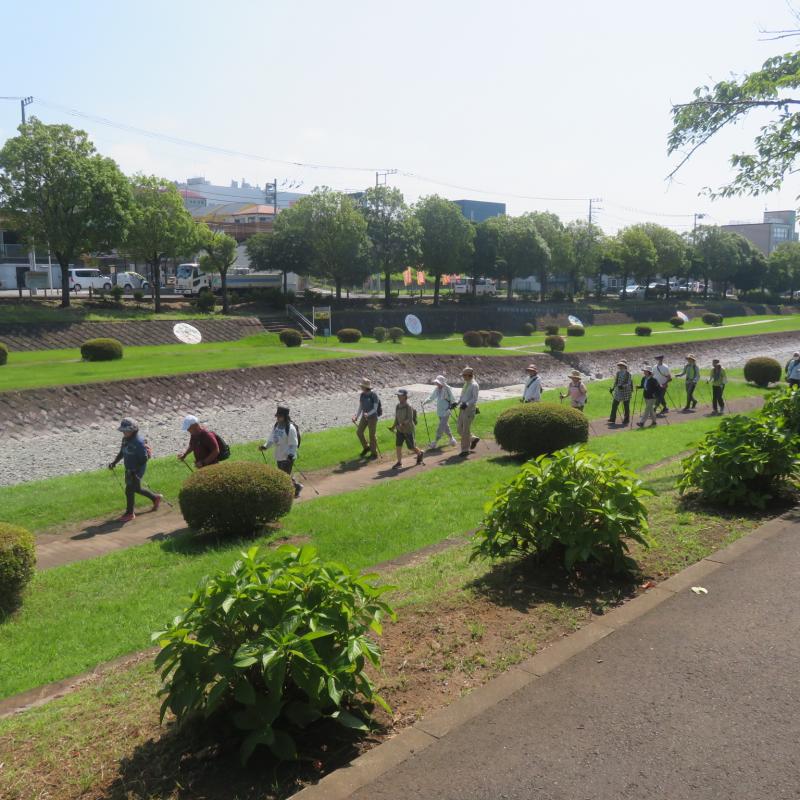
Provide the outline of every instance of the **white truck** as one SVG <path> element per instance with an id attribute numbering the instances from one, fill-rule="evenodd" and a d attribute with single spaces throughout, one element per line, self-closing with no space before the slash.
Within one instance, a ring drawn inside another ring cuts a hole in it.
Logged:
<path id="1" fill-rule="evenodd" d="M 207 273 L 202 271 L 198 263 L 185 263 L 178 266 L 176 272 L 175 293 L 193 295 L 206 288 L 218 293 L 221 288 L 221 280 L 218 273 Z M 278 272 L 257 272 L 248 270 L 244 268 L 232 268 L 227 274 L 227 286 L 228 290 L 243 291 L 258 288 L 282 288 L 282 274 Z"/>

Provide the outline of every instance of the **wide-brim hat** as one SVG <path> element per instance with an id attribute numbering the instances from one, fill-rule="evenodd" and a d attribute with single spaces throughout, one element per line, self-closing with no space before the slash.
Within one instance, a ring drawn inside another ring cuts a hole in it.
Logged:
<path id="1" fill-rule="evenodd" d="M 439 386 L 444 386 L 446 383 L 446 379 L 444 375 L 439 375 L 434 379 L 434 383 Z"/>
<path id="2" fill-rule="evenodd" d="M 580 378 L 582 377 L 581 373 L 577 370 L 573 370 L 569 375 L 570 378 Z"/>
<path id="3" fill-rule="evenodd" d="M 617 362 L 617 366 L 622 366 L 626 368 L 627 370 L 628 366 L 628 365 L 626 361 L 622 360 Z"/>
<path id="4" fill-rule="evenodd" d="M 372 389 L 371 381 L 367 379 L 361 379 L 363 380 L 359 383 L 360 388 L 368 389 Z"/>
<path id="5" fill-rule="evenodd" d="M 474 370 L 472 367 L 466 366 L 462 371 L 462 376 L 469 374 L 470 375 L 474 375 Z"/>
<path id="6" fill-rule="evenodd" d="M 275 416 L 284 416 L 288 417 L 290 413 L 290 408 L 283 406 L 278 406 L 276 412 Z"/>
<path id="7" fill-rule="evenodd" d="M 538 371 L 538 369 L 535 364 L 530 364 L 526 367 L 526 371 L 530 372 L 533 371 Z"/>
<path id="8" fill-rule="evenodd" d="M 696 358 L 694 354 L 687 354 L 686 357 L 687 361 L 688 360 L 696 361 Z"/>
<path id="9" fill-rule="evenodd" d="M 713 359 L 712 360 L 712 364 L 719 364 L 721 359 L 715 358 Z"/>
<path id="10" fill-rule="evenodd" d="M 660 354 L 653 357 L 657 360 L 662 360 L 666 357 L 662 354 Z"/>
<path id="11" fill-rule="evenodd" d="M 651 367 L 647 365 L 646 365 L 642 367 L 642 371 L 644 372 L 648 372 L 652 374 L 653 371 Z"/>

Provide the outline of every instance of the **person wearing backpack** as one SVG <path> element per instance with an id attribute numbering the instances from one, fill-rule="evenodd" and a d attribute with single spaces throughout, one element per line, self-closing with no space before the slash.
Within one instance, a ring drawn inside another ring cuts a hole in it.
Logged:
<path id="1" fill-rule="evenodd" d="M 294 489 L 295 498 L 299 497 L 304 485 L 296 481 L 292 475 L 293 468 L 300 444 L 300 435 L 297 427 L 290 418 L 290 408 L 278 405 L 275 416 L 276 420 L 273 428 L 265 442 L 258 448 L 263 452 L 275 446 L 276 467 L 290 476 Z"/>
<path id="2" fill-rule="evenodd" d="M 376 438 L 378 418 L 382 415 L 382 407 L 379 397 L 372 389 L 371 382 L 367 379 L 363 379 L 360 385 L 361 393 L 359 397 L 359 405 L 356 413 L 352 418 L 353 423 L 357 423 L 357 435 L 362 446 L 361 457 L 369 455 L 370 459 L 378 458 L 377 438 Z M 367 443 L 364 433 L 368 428 L 369 434 L 369 443 Z"/>
<path id="3" fill-rule="evenodd" d="M 126 523 L 135 519 L 134 505 L 136 493 L 152 501 L 154 511 L 158 510 L 163 496 L 142 487 L 141 482 L 145 472 L 150 455 L 148 447 L 144 439 L 139 432 L 139 427 L 135 420 L 130 418 L 123 418 L 117 430 L 122 433 L 123 437 L 120 449 L 115 459 L 107 466 L 112 471 L 119 462 L 123 461 L 125 472 L 126 512 L 119 518 L 120 522 Z"/>
<path id="4" fill-rule="evenodd" d="M 398 469 L 402 467 L 402 451 L 404 442 L 416 455 L 416 465 L 423 464 L 423 452 L 415 443 L 416 411 L 408 404 L 408 391 L 400 388 L 397 392 L 398 402 L 395 411 L 395 419 L 389 430 L 395 433 L 395 439 L 397 460 L 391 469 Z"/>
<path id="5" fill-rule="evenodd" d="M 785 374 L 789 387 L 795 388 L 800 386 L 800 352 L 794 352 L 793 357 L 785 364 Z"/>
<path id="6" fill-rule="evenodd" d="M 220 442 L 215 434 L 201 425 L 197 417 L 193 415 L 188 415 L 183 419 L 182 430 L 191 434 L 188 446 L 184 453 L 177 456 L 182 462 L 190 453 L 194 453 L 195 467 L 200 468 L 214 464 L 224 459 Z"/>

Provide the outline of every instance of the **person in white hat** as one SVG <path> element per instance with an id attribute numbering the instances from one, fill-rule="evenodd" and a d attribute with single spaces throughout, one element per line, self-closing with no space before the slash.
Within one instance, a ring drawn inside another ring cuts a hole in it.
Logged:
<path id="1" fill-rule="evenodd" d="M 687 354 L 686 359 L 686 363 L 681 371 L 675 375 L 676 378 L 685 377 L 686 397 L 686 403 L 682 411 L 688 411 L 694 409 L 697 405 L 697 401 L 694 397 L 694 392 L 699 381 L 700 377 L 700 371 L 696 363 L 696 357 L 692 354 Z"/>
<path id="2" fill-rule="evenodd" d="M 655 410 L 656 403 L 660 398 L 660 386 L 658 380 L 654 377 L 652 368 L 648 366 L 644 366 L 642 370 L 643 374 L 640 386 L 643 392 L 644 404 L 644 411 L 636 427 L 643 428 L 648 418 L 652 421 L 651 427 L 657 425 L 657 420 Z"/>
<path id="3" fill-rule="evenodd" d="M 538 373 L 538 370 L 535 364 L 531 364 L 526 368 L 527 376 L 528 376 L 524 387 L 522 399 L 522 403 L 539 402 L 543 391 L 543 386 L 541 378 Z"/>
<path id="4" fill-rule="evenodd" d="M 560 394 L 561 401 L 568 395 L 571 407 L 583 412 L 588 396 L 588 392 L 586 387 L 581 380 L 582 377 L 580 371 L 574 370 L 570 373 L 570 383 L 567 388 L 567 395 Z"/>
<path id="5" fill-rule="evenodd" d="M 123 461 L 125 472 L 126 512 L 119 518 L 119 522 L 128 522 L 135 519 L 134 505 L 136 494 L 140 494 L 152 502 L 154 511 L 158 510 L 163 496 L 142 487 L 141 483 L 151 454 L 147 444 L 139 432 L 139 427 L 135 420 L 130 418 L 123 418 L 120 423 L 118 430 L 123 436 L 121 447 L 116 457 L 108 466 L 110 470 L 114 469 L 119 462 Z"/>
<path id="6" fill-rule="evenodd" d="M 372 387 L 371 382 L 367 379 L 363 379 L 360 385 L 361 393 L 359 397 L 359 405 L 356 413 L 352 418 L 353 423 L 357 423 L 357 436 L 362 446 L 361 457 L 369 455 L 373 459 L 378 457 L 377 436 L 377 423 L 382 411 L 380 399 Z M 369 442 L 368 444 L 364 434 L 365 430 L 369 430 Z"/>
<path id="7" fill-rule="evenodd" d="M 655 405 L 656 409 L 661 408 L 660 413 L 664 414 L 670 411 L 666 398 L 669 383 L 673 380 L 669 366 L 664 363 L 664 355 L 655 355 L 656 363 L 653 369 L 653 376 L 657 381 L 659 385 L 659 397 Z"/>
<path id="8" fill-rule="evenodd" d="M 479 385 L 474 376 L 474 369 L 466 366 L 462 372 L 464 382 L 459 400 L 459 413 L 457 426 L 461 442 L 461 448 L 460 457 L 467 457 L 480 441 L 479 437 L 472 435 L 471 426 L 477 412 L 477 405 L 479 397 Z"/>
<path id="9" fill-rule="evenodd" d="M 416 413 L 408 401 L 408 391 L 400 388 L 397 392 L 398 402 L 395 411 L 395 419 L 389 430 L 395 433 L 396 454 L 397 460 L 391 469 L 398 469 L 402 467 L 402 450 L 404 444 L 416 454 L 416 465 L 423 464 L 423 452 L 416 444 L 415 438 L 416 418 Z"/>
<path id="10" fill-rule="evenodd" d="M 182 431 L 190 433 L 190 439 L 186 450 L 177 457 L 183 462 L 190 453 L 194 454 L 196 468 L 201 468 L 216 463 L 220 460 L 221 447 L 215 434 L 204 427 L 195 415 L 187 415 L 182 422 Z"/>
<path id="11" fill-rule="evenodd" d="M 613 384 L 610 390 L 612 397 L 612 402 L 609 421 L 610 424 L 616 424 L 616 420 L 617 412 L 621 402 L 623 405 L 624 413 L 622 424 L 627 425 L 630 421 L 630 400 L 633 393 L 633 381 L 626 361 L 622 360 L 617 363 L 618 370 L 615 375 Z"/>
<path id="12" fill-rule="evenodd" d="M 456 445 L 456 440 L 453 436 L 449 423 L 451 410 L 456 407 L 455 397 L 451 388 L 447 383 L 444 375 L 437 375 L 434 381 L 434 388 L 429 397 L 423 401 L 423 405 L 436 402 L 436 413 L 439 421 L 434 440 L 428 446 L 434 450 L 438 445 L 439 438 L 446 435 L 451 445 Z"/>
<path id="13" fill-rule="evenodd" d="M 787 382 L 790 387 L 800 387 L 800 352 L 794 352 L 793 357 L 785 364 L 785 373 Z"/>

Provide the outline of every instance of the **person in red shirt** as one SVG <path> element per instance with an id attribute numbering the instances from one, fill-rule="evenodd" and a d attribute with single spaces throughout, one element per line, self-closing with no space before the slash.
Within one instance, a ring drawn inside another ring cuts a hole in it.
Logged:
<path id="1" fill-rule="evenodd" d="M 177 457 L 183 462 L 190 452 L 194 454 L 196 468 L 201 468 L 215 463 L 219 460 L 220 450 L 219 442 L 213 433 L 201 425 L 197 417 L 193 415 L 188 415 L 183 419 L 182 429 L 190 433 L 189 445 L 184 453 Z"/>

